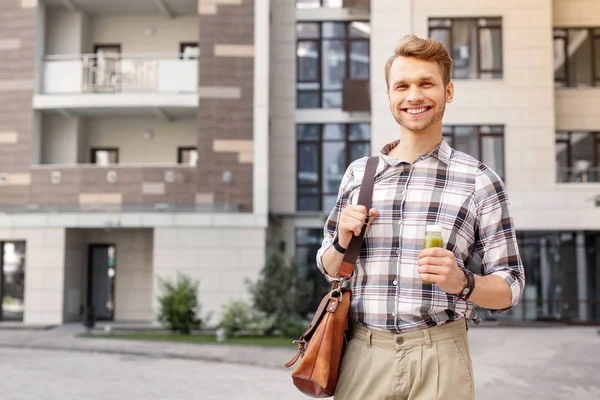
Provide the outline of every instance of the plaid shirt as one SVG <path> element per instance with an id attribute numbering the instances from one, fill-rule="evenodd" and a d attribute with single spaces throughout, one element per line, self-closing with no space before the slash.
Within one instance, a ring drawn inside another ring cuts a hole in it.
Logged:
<path id="1" fill-rule="evenodd" d="M 503 183 L 496 173 L 479 161 L 450 147 L 444 139 L 433 152 L 421 156 L 412 164 L 387 156 L 400 140 L 385 145 L 381 152 L 375 178 L 372 205 L 380 213 L 374 220 L 362 246 L 354 271 L 353 295 L 350 313 L 353 320 L 372 329 L 400 333 L 440 325 L 447 321 L 463 318 L 479 321 L 473 304 L 443 291 L 436 285 L 422 284 L 418 274 L 418 257 L 423 247 L 426 224 L 441 224 L 445 247 L 453 252 L 460 267 L 469 266 L 470 261 L 480 256 L 481 275 L 495 274 L 503 278 L 510 287 L 512 298 L 510 307 L 503 310 L 489 310 L 493 313 L 510 310 L 520 301 L 525 283 L 524 271 L 519 254 L 514 227 L 509 212 L 507 194 Z M 337 222 L 342 210 L 349 204 L 356 204 L 367 158 L 362 158 L 353 162 L 346 171 L 341 183 L 337 201 L 326 222 L 322 245 L 317 254 L 317 266 L 327 278 L 321 259 L 337 234 Z"/>

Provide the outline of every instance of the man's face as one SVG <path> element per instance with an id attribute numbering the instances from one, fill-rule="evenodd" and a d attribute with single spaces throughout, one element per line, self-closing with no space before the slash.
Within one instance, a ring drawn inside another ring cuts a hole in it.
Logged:
<path id="1" fill-rule="evenodd" d="M 421 132 L 440 122 L 444 114 L 446 102 L 451 103 L 454 92 L 454 88 L 452 82 L 445 86 L 443 82 L 443 75 L 441 66 L 436 61 L 427 61 L 410 57 L 397 57 L 390 68 L 387 94 L 390 108 L 395 119 L 402 127 L 414 132 Z"/>

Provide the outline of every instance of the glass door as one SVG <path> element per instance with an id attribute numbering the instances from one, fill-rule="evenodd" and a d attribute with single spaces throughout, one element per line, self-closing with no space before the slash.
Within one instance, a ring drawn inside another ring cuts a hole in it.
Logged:
<path id="1" fill-rule="evenodd" d="M 14 242 L 0 242 L 1 260 L 2 262 L 0 270 L 0 296 L 1 300 L 0 309 L 0 320 L 17 321 L 23 321 L 24 311 L 25 276 L 26 246 L 25 241 L 16 241 Z"/>

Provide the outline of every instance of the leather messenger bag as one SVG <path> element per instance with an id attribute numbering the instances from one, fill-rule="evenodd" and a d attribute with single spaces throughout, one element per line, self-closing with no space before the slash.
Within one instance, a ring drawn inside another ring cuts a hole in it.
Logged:
<path id="1" fill-rule="evenodd" d="M 303 335 L 293 343 L 298 343 L 298 353 L 285 365 L 288 369 L 300 359 L 299 363 L 292 373 L 293 383 L 301 392 L 309 396 L 321 398 L 333 396 L 337 385 L 339 370 L 347 341 L 347 336 L 349 325 L 348 317 L 352 293 L 350 281 L 365 233 L 367 224 L 365 224 L 359 236 L 353 236 L 339 269 L 331 290 L 322 300 L 316 312 L 312 321 Z M 358 205 L 364 205 L 368 211 L 371 207 L 374 178 L 379 158 L 375 156 L 368 159 L 359 194 Z"/>

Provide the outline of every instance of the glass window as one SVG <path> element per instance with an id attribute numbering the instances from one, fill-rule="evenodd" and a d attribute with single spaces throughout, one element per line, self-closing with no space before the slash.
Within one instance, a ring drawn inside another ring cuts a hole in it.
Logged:
<path id="1" fill-rule="evenodd" d="M 503 74 L 502 47 L 502 31 L 500 18 L 481 18 L 477 19 L 469 18 L 443 19 L 435 18 L 429 20 L 429 36 L 443 44 L 453 57 L 454 64 L 453 79 L 489 79 L 502 78 Z"/>
<path id="2" fill-rule="evenodd" d="M 555 82 L 556 86 L 571 86 L 569 87 L 581 86 L 585 87 L 598 85 L 600 82 L 600 35 L 598 29 L 588 28 L 574 28 L 570 29 L 554 29 L 554 60 Z"/>
<path id="3" fill-rule="evenodd" d="M 298 211 L 320 211 L 329 212 L 336 203 L 340 183 L 349 164 L 356 159 L 370 155 L 370 126 L 367 122 L 357 124 L 298 124 L 297 129 L 297 151 L 298 173 L 297 184 L 298 190 L 297 207 Z"/>
<path id="4" fill-rule="evenodd" d="M 343 8 L 343 0 L 296 0 L 296 7 L 299 8 L 305 8 L 303 9 L 310 8 Z"/>
<path id="5" fill-rule="evenodd" d="M 297 108 L 341 108 L 343 83 L 345 79 L 365 80 L 369 79 L 370 71 L 370 51 L 369 46 L 370 26 L 369 22 L 354 21 L 350 22 L 301 22 L 297 24 Z"/>
<path id="6" fill-rule="evenodd" d="M 178 163 L 181 164 L 193 166 L 197 165 L 198 159 L 198 150 L 194 147 L 179 147 L 178 150 Z"/>
<path id="7" fill-rule="evenodd" d="M 592 86 L 592 52 L 590 35 L 588 29 L 570 29 L 568 33 L 568 49 L 569 53 L 568 64 L 568 79 L 572 86 Z"/>
<path id="8" fill-rule="evenodd" d="M 600 163 L 600 133 L 596 132 L 557 132 L 556 137 L 557 182 L 599 182 L 600 178 L 598 175 Z"/>
<path id="9" fill-rule="evenodd" d="M 0 268 L 0 320 L 23 321 L 25 302 L 24 304 L 25 282 L 26 256 L 26 242 L 21 241 L 15 242 L 0 242 L 1 249 Z"/>
<path id="10" fill-rule="evenodd" d="M 103 166 L 118 164 L 118 156 L 119 150 L 116 148 L 93 148 L 91 151 L 91 163 Z"/>
<path id="11" fill-rule="evenodd" d="M 504 158 L 504 127 L 497 125 L 490 126 L 486 125 L 482 126 L 461 126 L 443 125 L 443 136 L 450 145 L 457 150 L 468 154 L 484 163 L 498 174 L 503 180 L 505 167 Z"/>

